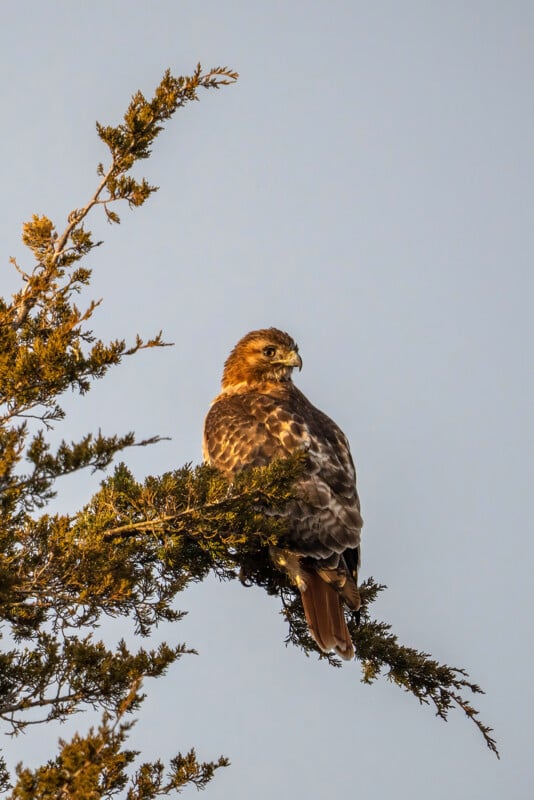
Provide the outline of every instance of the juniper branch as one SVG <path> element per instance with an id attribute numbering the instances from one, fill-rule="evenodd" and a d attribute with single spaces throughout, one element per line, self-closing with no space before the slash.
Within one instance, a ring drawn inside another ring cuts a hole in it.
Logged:
<path id="1" fill-rule="evenodd" d="M 146 528 L 171 550 L 182 555 L 188 542 L 188 570 L 198 558 L 203 567 L 196 575 L 202 580 L 206 566 L 223 580 L 239 579 L 248 586 L 257 585 L 280 598 L 284 615 L 289 625 L 288 640 L 308 654 L 314 652 L 334 666 L 341 664 L 334 655 L 321 653 L 308 632 L 299 593 L 290 585 L 286 576 L 274 568 L 268 556 L 268 544 L 284 544 L 285 522 L 278 512 L 292 495 L 292 482 L 299 473 L 300 463 L 298 457 L 286 462 L 276 462 L 266 468 L 249 470 L 238 477 L 237 484 L 231 487 L 208 467 L 186 468 L 132 487 L 130 475 L 121 467 L 117 473 L 117 482 L 110 480 L 103 487 L 101 494 L 93 500 L 93 513 L 112 512 L 105 524 L 104 537 L 138 537 L 140 542 L 147 534 Z M 369 607 L 386 587 L 368 578 L 360 588 L 363 604 L 361 615 L 349 617 L 349 627 L 365 683 L 371 683 L 382 674 L 417 698 L 420 703 L 433 705 L 439 717 L 446 721 L 450 709 L 456 704 L 476 724 L 490 750 L 499 755 L 489 727 L 480 722 L 478 714 L 462 693 L 482 694 L 482 689 L 469 679 L 466 670 L 439 663 L 428 654 L 400 644 L 387 623 L 370 620 Z M 131 518 L 119 526 L 108 526 L 117 514 Z M 173 514 L 161 515 L 161 510 L 170 505 L 174 508 Z"/>

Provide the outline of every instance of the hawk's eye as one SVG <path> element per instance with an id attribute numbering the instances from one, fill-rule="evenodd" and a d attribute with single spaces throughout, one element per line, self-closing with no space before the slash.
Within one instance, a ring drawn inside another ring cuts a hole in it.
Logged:
<path id="1" fill-rule="evenodd" d="M 272 346 L 268 346 L 263 349 L 263 354 L 269 358 L 272 358 L 276 353 L 276 348 Z"/>

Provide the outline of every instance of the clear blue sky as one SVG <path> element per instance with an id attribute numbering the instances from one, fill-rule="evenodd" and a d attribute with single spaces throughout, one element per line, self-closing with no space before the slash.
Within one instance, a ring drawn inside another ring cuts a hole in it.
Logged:
<path id="1" fill-rule="evenodd" d="M 178 606 L 190 612 L 185 621 L 160 634 L 198 649 L 149 690 L 131 741 L 149 757 L 167 758 L 194 745 L 202 759 L 227 754 L 233 762 L 207 789 L 210 800 L 347 797 L 524 800 L 533 782 L 530 723 L 533 707 L 532 575 L 533 333 L 533 144 L 534 4 L 527 2 L 234 2 L 5 2 L 1 28 L 2 186 L 0 222 L 3 294 L 16 287 L 7 257 L 24 258 L 19 228 L 34 213 L 48 213 L 61 227 L 69 210 L 86 202 L 96 185 L 95 165 L 107 157 L 94 132 L 94 122 L 117 123 L 136 88 L 149 94 L 169 65 L 175 74 L 226 63 L 240 72 L 238 85 L 205 95 L 168 125 L 143 173 L 162 189 L 143 210 L 124 214 L 120 228 L 93 221 L 105 244 L 93 255 L 94 282 L 89 296 L 105 297 L 93 325 L 102 338 L 164 331 L 176 348 L 142 354 L 119 369 L 73 408 L 57 435 L 73 438 L 91 429 L 170 435 L 173 440 L 126 456 L 139 478 L 200 459 L 202 419 L 218 387 L 223 360 L 237 339 L 252 328 L 274 325 L 289 331 L 299 343 L 304 363 L 298 386 L 343 427 L 353 445 L 365 522 L 362 570 L 390 586 L 375 608 L 408 643 L 467 670 L 488 692 L 478 702 L 483 720 L 494 725 L 503 757 L 498 763 L 473 726 L 457 711 L 446 725 L 384 679 L 372 687 L 360 685 L 357 663 L 336 671 L 283 645 L 285 629 L 276 602 L 258 590 L 207 582 L 180 596 Z M 53 754 L 56 737 L 71 730 L 53 727 L 4 743 L 9 759 L 37 763 Z M 82 475 L 65 483 L 55 508 L 70 511 L 82 505 L 98 485 L 99 476 Z M 114 623 L 104 635 L 129 635 L 123 623 Z M 91 719 L 81 714 L 72 724 L 83 731 Z"/>

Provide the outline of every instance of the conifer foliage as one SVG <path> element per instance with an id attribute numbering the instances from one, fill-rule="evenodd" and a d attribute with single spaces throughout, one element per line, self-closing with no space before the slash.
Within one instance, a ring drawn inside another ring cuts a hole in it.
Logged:
<path id="1" fill-rule="evenodd" d="M 47 216 L 35 216 L 23 226 L 23 241 L 33 256 L 30 268 L 10 260 L 20 274 L 23 287 L 9 300 L 0 298 L 0 616 L 5 644 L 0 656 L 0 717 L 6 730 L 18 735 L 26 726 L 64 719 L 89 706 L 102 712 L 100 726 L 60 743 L 57 756 L 36 770 L 19 765 L 14 775 L 0 762 L 0 786 L 12 800 L 53 797 L 76 800 L 117 797 L 140 800 L 175 794 L 188 784 L 203 788 L 227 759 L 200 763 L 194 751 L 178 755 L 169 763 L 139 763 L 138 754 L 125 746 L 133 715 L 142 704 L 142 679 L 163 676 L 171 664 L 190 651 L 183 644 L 131 652 L 123 640 L 112 649 L 95 637 L 95 625 L 106 616 L 132 619 L 139 634 L 147 638 L 159 622 L 180 620 L 175 604 L 176 594 L 210 574 L 260 587 L 279 597 L 289 631 L 287 640 L 309 654 L 318 650 L 307 632 L 298 594 L 268 560 L 268 546 L 284 540 L 281 518 L 268 514 L 287 502 L 300 467 L 298 458 L 241 474 L 231 487 L 212 468 L 187 466 L 138 482 L 122 462 L 83 509 L 75 515 L 48 515 L 44 508 L 54 496 L 57 478 L 89 467 L 102 471 L 127 447 L 155 443 L 158 437 L 138 442 L 133 434 L 88 433 L 78 442 L 63 441 L 53 452 L 46 434 L 65 419 L 61 399 L 68 388 L 84 394 L 114 366 L 142 349 L 166 346 L 161 334 L 131 343 L 99 340 L 87 325 L 98 303 L 78 307 L 75 301 L 92 276 L 86 262 L 98 243 L 86 227 L 87 214 L 100 205 L 110 223 L 120 223 L 116 207 L 124 200 L 132 209 L 142 205 L 157 188 L 131 174 L 132 166 L 149 156 L 154 141 L 174 112 L 199 96 L 200 89 L 215 89 L 235 82 L 238 74 L 225 67 L 204 72 L 199 65 L 189 77 L 174 77 L 167 71 L 150 101 L 137 91 L 118 127 L 97 124 L 97 134 L 109 150 L 109 164 L 98 164 L 98 186 L 86 204 L 72 211 L 61 233 Z M 371 619 L 369 606 L 383 588 L 370 579 L 362 586 L 363 618 L 349 623 L 366 683 L 384 674 L 446 719 L 450 707 L 459 706 L 477 725 L 491 751 L 498 753 L 489 728 L 481 723 L 465 694 L 482 692 L 463 670 L 440 664 L 426 654 L 400 644 L 388 625 Z M 335 666 L 340 665 L 333 655 L 317 654 Z"/>

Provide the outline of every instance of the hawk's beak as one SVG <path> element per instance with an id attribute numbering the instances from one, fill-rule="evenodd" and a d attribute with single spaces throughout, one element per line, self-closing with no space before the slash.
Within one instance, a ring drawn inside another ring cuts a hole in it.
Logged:
<path id="1" fill-rule="evenodd" d="M 302 369 L 302 365 L 303 363 L 301 358 L 299 354 L 296 350 L 291 350 L 288 354 L 286 359 L 284 363 L 288 366 L 293 367 L 298 367 L 299 371 Z"/>

